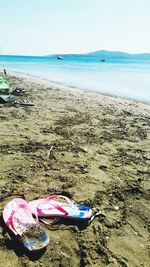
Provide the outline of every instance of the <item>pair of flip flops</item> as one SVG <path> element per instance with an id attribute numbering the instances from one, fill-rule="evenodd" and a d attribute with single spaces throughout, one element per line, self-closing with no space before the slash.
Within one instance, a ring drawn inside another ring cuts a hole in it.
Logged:
<path id="1" fill-rule="evenodd" d="M 86 220 L 90 220 L 92 216 L 92 210 L 90 207 L 81 205 L 75 204 L 67 197 L 62 195 L 52 195 L 52 196 L 45 198 L 34 200 L 27 203 L 24 199 L 20 198 L 16 198 L 9 202 L 5 207 L 2 214 L 4 222 L 8 228 L 14 235 L 18 240 L 20 240 L 23 246 L 30 251 L 35 251 L 40 250 L 46 247 L 49 243 L 49 238 L 47 234 L 44 229 L 42 229 L 39 223 L 39 218 L 46 217 L 58 217 L 70 219 Z M 63 202 L 57 200 L 59 199 L 63 200 Z"/>

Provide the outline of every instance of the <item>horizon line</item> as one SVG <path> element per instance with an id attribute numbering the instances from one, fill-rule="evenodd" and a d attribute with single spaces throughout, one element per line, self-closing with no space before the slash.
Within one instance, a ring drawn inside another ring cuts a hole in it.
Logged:
<path id="1" fill-rule="evenodd" d="M 70 52 L 66 53 L 68 52 L 64 53 L 55 53 L 43 55 L 33 55 L 25 54 L 27 55 L 23 54 L 0 54 L 0 58 L 2 56 L 22 56 L 27 57 L 25 56 L 30 57 L 46 57 L 50 56 L 65 55 L 85 55 L 96 52 L 104 51 L 106 52 L 119 53 L 119 52 L 131 55 L 147 54 L 150 54 L 150 52 L 128 52 L 120 50 L 111 50 L 101 49 L 99 50 L 94 50 L 86 52 L 74 53 L 72 52 L 68 53 Z"/>

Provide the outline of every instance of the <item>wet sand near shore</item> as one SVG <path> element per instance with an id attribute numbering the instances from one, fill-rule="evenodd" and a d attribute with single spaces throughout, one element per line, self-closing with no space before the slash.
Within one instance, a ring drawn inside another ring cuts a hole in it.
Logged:
<path id="1" fill-rule="evenodd" d="M 17 97 L 31 99 L 36 106 L 15 106 L 0 104 L 0 200 L 0 211 L 11 199 L 20 196 L 26 199 L 27 201 L 41 197 L 46 197 L 52 194 L 60 193 L 70 197 L 77 203 L 89 205 L 100 210 L 101 214 L 88 227 L 83 223 L 79 223 L 70 227 L 69 222 L 56 223 L 51 227 L 46 229 L 50 239 L 50 243 L 45 252 L 41 255 L 37 253 L 34 257 L 29 255 L 15 242 L 3 236 L 1 227 L 0 240 L 0 267 L 7 267 L 42 267 L 79 267 L 104 267 L 150 267 L 150 241 L 149 237 L 150 223 L 150 106 L 140 103 L 85 92 L 73 89 L 65 89 L 60 86 L 29 77 L 17 77 L 12 74 L 6 78 L 12 90 L 18 87 L 27 90 L 27 96 Z"/>

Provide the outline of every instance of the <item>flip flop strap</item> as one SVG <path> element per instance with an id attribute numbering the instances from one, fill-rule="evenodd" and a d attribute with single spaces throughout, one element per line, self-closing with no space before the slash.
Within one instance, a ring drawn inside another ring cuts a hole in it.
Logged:
<path id="1" fill-rule="evenodd" d="M 14 215 L 15 211 L 12 211 L 9 218 L 6 222 L 6 224 L 10 229 L 10 225 L 12 229 L 17 232 L 15 228 L 13 223 L 13 219 L 12 219 Z"/>
<path id="2" fill-rule="evenodd" d="M 58 210 L 65 215 L 66 215 L 69 213 L 54 201 L 52 199 L 50 202 L 50 205 L 54 207 L 54 208 Z M 46 214 L 44 213 L 42 208 L 39 208 L 40 205 L 45 204 L 47 204 L 45 202 L 40 204 L 39 205 L 37 208 L 37 212 L 40 214 L 44 214 L 42 215 Z M 46 210 L 51 210 L 51 208 L 47 208 Z"/>
<path id="3" fill-rule="evenodd" d="M 66 200 L 67 204 L 71 207 L 75 206 L 74 205 L 72 201 L 67 197 L 63 195 L 51 195 L 53 196 L 49 196 L 47 199 L 47 201 L 54 200 L 58 198 L 62 198 Z"/>
<path id="4" fill-rule="evenodd" d="M 62 198 L 66 200 L 68 205 L 71 207 L 73 207 L 73 203 L 68 197 L 61 195 L 53 195 L 49 197 L 44 200 L 43 201 L 43 202 L 39 204 L 37 208 L 37 212 L 44 215 L 42 209 L 39 208 L 40 205 L 50 203 L 51 207 L 52 206 L 61 212 L 65 215 L 69 214 L 68 213 L 61 205 L 57 205 L 59 204 L 55 201 L 53 200 L 57 198 Z M 49 207 L 48 209 L 50 209 Z"/>
<path id="5" fill-rule="evenodd" d="M 12 226 L 11 227 L 15 232 L 19 234 L 19 233 L 15 227 L 14 222 L 15 213 L 20 209 L 23 209 L 28 211 L 29 213 L 29 211 L 33 214 L 31 215 L 35 215 L 35 220 L 38 226 L 39 222 L 38 218 L 37 213 L 34 212 L 36 211 L 34 211 L 29 207 L 28 206 L 23 204 L 19 204 L 17 208 L 17 210 L 11 212 L 10 216 L 6 223 L 8 226 Z"/>

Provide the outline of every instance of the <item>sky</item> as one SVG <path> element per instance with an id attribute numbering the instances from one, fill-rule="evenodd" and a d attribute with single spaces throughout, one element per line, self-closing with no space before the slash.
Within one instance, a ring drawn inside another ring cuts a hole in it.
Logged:
<path id="1" fill-rule="evenodd" d="M 66 53 L 84 53 L 99 50 L 123 51 L 131 53 L 135 53 L 150 52 L 150 0 L 0 0 L 0 54 L 33 55 L 61 54 Z"/>

